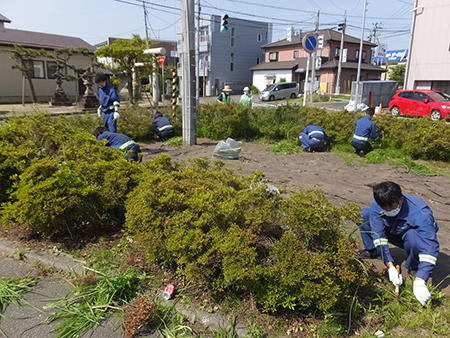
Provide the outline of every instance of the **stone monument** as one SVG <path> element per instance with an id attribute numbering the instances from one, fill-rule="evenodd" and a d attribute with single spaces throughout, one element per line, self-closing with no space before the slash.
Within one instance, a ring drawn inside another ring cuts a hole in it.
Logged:
<path id="1" fill-rule="evenodd" d="M 91 70 L 89 66 L 86 71 L 82 74 L 80 76 L 83 80 L 83 84 L 85 85 L 86 89 L 82 98 L 78 103 L 78 106 L 83 108 L 83 110 L 97 109 L 100 105 L 99 101 L 92 88 L 94 82 L 93 80 L 95 76 L 95 73 L 91 72 Z"/>
<path id="2" fill-rule="evenodd" d="M 64 78 L 64 74 L 60 73 L 59 69 L 51 76 L 54 76 L 56 80 L 55 80 L 57 85 L 54 93 L 51 99 L 51 105 L 54 106 L 71 106 L 72 104 L 69 98 L 64 91 L 62 87 L 62 83 Z"/>

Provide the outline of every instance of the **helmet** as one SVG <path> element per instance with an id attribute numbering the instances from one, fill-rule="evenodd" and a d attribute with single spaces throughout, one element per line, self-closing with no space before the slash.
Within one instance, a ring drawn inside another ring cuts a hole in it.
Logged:
<path id="1" fill-rule="evenodd" d="M 242 90 L 245 92 L 249 92 L 250 91 L 249 87 L 246 87 Z"/>

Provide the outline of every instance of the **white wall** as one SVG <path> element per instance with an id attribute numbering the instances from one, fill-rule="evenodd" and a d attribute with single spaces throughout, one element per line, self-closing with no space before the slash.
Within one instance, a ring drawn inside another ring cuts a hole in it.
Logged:
<path id="1" fill-rule="evenodd" d="M 415 19 L 415 25 L 412 44 L 409 56 L 407 84 L 405 84 L 407 89 L 414 89 L 417 82 L 436 81 L 450 81 L 450 56 L 448 34 L 450 31 L 450 0 L 418 0 Z"/>
<path id="2" fill-rule="evenodd" d="M 275 75 L 276 77 L 275 82 L 280 82 L 281 78 L 285 78 L 287 83 L 292 81 L 292 70 L 261 70 L 259 71 L 254 71 L 253 74 L 253 85 L 259 89 L 260 91 L 266 88 L 268 84 L 268 80 L 264 77 L 267 75 Z M 269 82 L 272 83 L 272 81 Z"/>

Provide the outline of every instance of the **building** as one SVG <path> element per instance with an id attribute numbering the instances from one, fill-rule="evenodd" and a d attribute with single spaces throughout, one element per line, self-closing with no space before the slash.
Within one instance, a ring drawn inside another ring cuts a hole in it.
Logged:
<path id="1" fill-rule="evenodd" d="M 207 96 L 214 96 L 219 94 L 225 85 L 229 85 L 235 93 L 240 93 L 245 86 L 251 86 L 252 82 L 252 73 L 250 68 L 263 61 L 264 55 L 260 47 L 266 44 L 272 39 L 272 25 L 268 23 L 234 18 L 228 18 L 228 28 L 225 32 L 221 32 L 220 28 L 221 24 L 221 17 L 214 15 L 205 15 L 200 18 L 199 39 L 199 61 L 197 66 L 199 67 L 199 83 L 200 95 Z M 180 39 L 178 42 L 178 50 L 181 60 L 182 47 L 182 43 Z M 178 71 L 178 75 L 181 76 L 182 72 L 181 64 L 179 64 Z"/>
<path id="2" fill-rule="evenodd" d="M 449 41 L 446 34 L 450 31 L 450 4 L 448 0 L 415 0 L 415 4 L 411 34 L 410 50 L 405 77 L 405 89 L 432 89 L 450 93 L 450 48 Z"/>
<path id="3" fill-rule="evenodd" d="M 308 54 L 302 46 L 303 34 L 296 34 L 290 40 L 286 39 L 261 46 L 265 52 L 264 62 L 256 65 L 250 69 L 253 71 L 253 85 L 261 90 L 270 84 L 282 80 L 297 82 L 302 93 L 306 72 Z M 316 81 L 319 85 L 315 90 L 330 94 L 335 92 L 339 62 L 340 51 L 341 33 L 330 29 L 318 30 L 318 36 L 323 36 L 323 49 L 317 49 L 317 55 L 319 60 L 316 66 Z M 340 87 L 340 93 L 351 92 L 351 82 L 356 81 L 359 55 L 360 39 L 345 34 Z M 364 40 L 363 47 L 360 81 L 379 80 L 382 73 L 386 71 L 382 68 L 371 64 L 371 58 L 372 48 L 377 45 Z M 311 70 L 308 75 L 311 76 Z"/>
<path id="4" fill-rule="evenodd" d="M 13 49 L 15 44 L 28 48 L 37 49 L 43 49 L 50 53 L 54 52 L 56 49 L 73 48 L 85 48 L 90 52 L 93 58 L 95 48 L 80 38 L 12 29 L 5 28 L 5 23 L 9 23 L 12 21 L 0 14 L 0 73 L 3 81 L 0 81 L 0 103 L 18 103 L 22 102 L 22 88 L 24 91 L 24 98 L 25 102 L 31 102 L 31 92 L 27 81 L 24 81 L 22 74 L 18 69 L 11 69 L 15 62 L 7 51 Z M 55 62 L 52 58 L 39 57 L 32 61 L 33 65 L 32 81 L 36 92 L 37 97 L 40 102 L 49 102 L 55 91 L 56 87 L 55 77 L 53 75 L 56 71 Z M 65 92 L 69 97 L 72 102 L 77 100 L 84 91 L 84 86 L 81 81 L 65 82 L 62 85 Z M 90 66 L 91 62 L 90 58 L 82 55 L 74 55 L 69 60 L 70 64 L 74 66 L 78 69 L 86 69 Z M 65 75 L 75 75 L 72 69 L 64 69 Z"/>

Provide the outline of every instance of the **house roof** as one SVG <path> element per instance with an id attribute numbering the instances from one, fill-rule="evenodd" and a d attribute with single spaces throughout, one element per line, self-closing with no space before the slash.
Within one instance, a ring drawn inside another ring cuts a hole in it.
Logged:
<path id="1" fill-rule="evenodd" d="M 0 15 L 0 22 L 4 22 L 11 23 L 11 20 L 1 14 Z"/>
<path id="2" fill-rule="evenodd" d="M 257 65 L 251 68 L 249 69 L 253 71 L 266 70 L 273 70 L 288 69 L 292 70 L 298 68 L 306 68 L 307 62 L 307 58 L 305 57 L 303 58 L 297 58 L 293 60 L 288 61 L 268 62 L 264 62 Z"/>
<path id="3" fill-rule="evenodd" d="M 286 39 L 280 40 L 272 43 L 261 46 L 261 48 L 270 48 L 284 46 L 297 45 L 302 44 L 302 40 L 300 39 L 300 35 L 295 35 L 291 42 Z M 323 35 L 325 41 L 335 41 L 340 42 L 342 33 L 329 29 L 318 30 L 318 35 Z M 344 36 L 344 42 L 348 43 L 352 43 L 359 44 L 361 39 L 346 34 Z M 364 46 L 376 47 L 377 45 L 368 41 L 363 41 Z M 313 31 L 303 33 L 303 36 L 309 33 L 313 33 Z"/>
<path id="4" fill-rule="evenodd" d="M 96 48 L 80 38 L 60 35 L 43 33 L 11 29 L 0 29 L 0 45 L 13 46 L 16 44 L 29 48 L 57 49 L 64 48 L 85 48 L 93 53 Z"/>
<path id="5" fill-rule="evenodd" d="M 361 63 L 361 69 L 365 70 L 369 70 L 381 72 L 385 72 L 388 71 L 384 68 L 370 64 L 366 63 Z M 323 64 L 322 64 L 320 69 L 327 69 L 338 68 L 339 62 L 339 60 L 335 59 L 333 59 Z M 358 63 L 356 62 L 342 62 L 342 68 L 349 69 L 358 69 Z"/>

